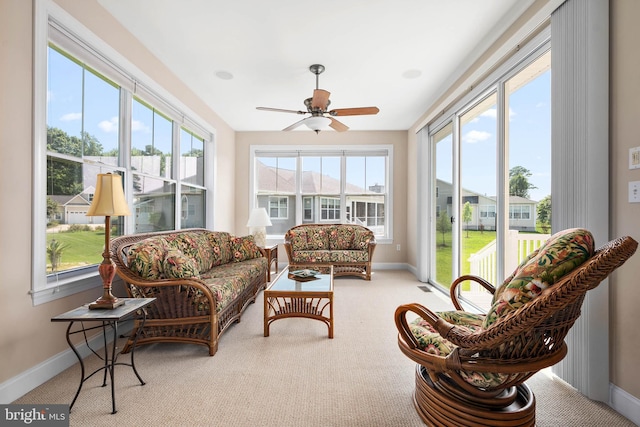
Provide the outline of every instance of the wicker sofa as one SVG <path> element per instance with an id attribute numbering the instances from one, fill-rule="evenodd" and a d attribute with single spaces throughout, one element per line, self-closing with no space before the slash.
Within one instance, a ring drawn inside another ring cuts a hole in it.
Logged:
<path id="1" fill-rule="evenodd" d="M 130 235 L 118 237 L 112 240 L 111 249 L 118 275 L 123 279 L 129 297 L 156 297 L 156 301 L 148 307 L 146 322 L 138 334 L 136 345 L 160 342 L 179 342 L 206 345 L 212 357 L 217 351 L 219 337 L 234 321 L 239 321 L 242 313 L 249 304 L 255 301 L 257 294 L 266 285 L 267 262 L 263 250 L 256 245 L 252 236 L 238 237 L 225 232 L 216 232 L 203 229 L 186 229 L 184 230 Z M 123 352 L 129 351 L 133 343 L 131 337 L 124 347 Z M 141 326 L 139 320 L 134 327 L 136 332 Z"/>
<path id="2" fill-rule="evenodd" d="M 304 224 L 293 227 L 286 232 L 284 238 L 284 247 L 288 257 L 289 269 L 313 267 L 314 264 L 323 265 L 330 264 L 334 266 L 334 276 L 355 275 L 371 281 L 371 266 L 372 258 L 376 245 L 375 237 L 372 231 L 365 227 L 355 224 Z"/>

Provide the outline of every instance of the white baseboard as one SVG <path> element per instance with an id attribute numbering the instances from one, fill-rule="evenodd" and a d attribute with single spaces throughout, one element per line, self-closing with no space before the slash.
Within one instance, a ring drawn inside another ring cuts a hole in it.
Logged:
<path id="1" fill-rule="evenodd" d="M 23 372 L 16 376 L 0 384 L 0 404 L 10 404 L 35 388 L 46 382 L 70 367 L 78 363 L 78 359 L 70 348 L 62 352 Z M 102 334 L 98 334 L 89 339 L 89 344 L 92 349 L 97 351 L 102 349 L 104 343 Z M 76 348 L 83 359 L 92 353 L 87 343 L 84 342 Z M 125 327 L 120 327 L 118 331 L 118 335 L 125 334 L 131 331 L 132 325 L 130 324 Z M 80 370 L 78 367 L 78 385 L 80 381 Z M 108 339 L 108 343 L 112 342 L 112 337 Z"/>
<path id="2" fill-rule="evenodd" d="M 613 384 L 610 384 L 610 406 L 617 412 L 627 418 L 635 424 L 640 426 L 640 400 L 622 389 Z"/>

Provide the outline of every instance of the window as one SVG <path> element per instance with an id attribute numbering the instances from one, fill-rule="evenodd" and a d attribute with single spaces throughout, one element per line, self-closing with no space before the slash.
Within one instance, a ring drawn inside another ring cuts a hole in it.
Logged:
<path id="1" fill-rule="evenodd" d="M 480 208 L 480 217 L 483 218 L 495 218 L 496 214 L 496 206 L 494 205 L 481 205 Z"/>
<path id="2" fill-rule="evenodd" d="M 285 147 L 251 147 L 251 158 L 253 166 L 253 179 L 251 189 L 256 206 L 268 208 L 273 225 L 267 229 L 268 234 L 276 238 L 297 224 L 318 222 L 341 223 L 357 223 L 371 228 L 379 239 L 391 238 L 390 214 L 391 210 L 391 182 L 392 146 L 379 146 L 351 147 L 347 150 L 335 147 L 310 147 L 305 150 L 290 151 Z"/>
<path id="3" fill-rule="evenodd" d="M 270 218 L 276 220 L 286 220 L 288 217 L 288 203 L 289 201 L 287 197 L 269 197 L 269 206 Z"/>
<path id="4" fill-rule="evenodd" d="M 509 219 L 530 219 L 531 206 L 527 205 L 509 205 Z"/>
<path id="5" fill-rule="evenodd" d="M 340 198 L 334 198 L 320 197 L 321 209 L 321 221 L 332 221 L 340 219 Z"/>
<path id="6" fill-rule="evenodd" d="M 88 41 L 81 39 L 83 32 L 71 18 L 66 16 L 51 2 L 36 2 L 36 51 L 34 64 L 37 84 L 34 90 L 34 161 L 36 173 L 34 180 L 34 209 L 42 215 L 34 223 L 32 296 L 35 305 L 102 284 L 95 265 L 101 262 L 104 243 L 104 217 L 86 217 L 94 192 L 98 173 L 117 173 L 123 176 L 125 194 L 132 212 L 131 217 L 112 217 L 110 235 L 205 226 L 207 217 L 206 195 L 212 183 L 212 178 L 205 184 L 205 160 L 212 133 L 190 119 L 173 105 L 123 70 L 136 68 L 130 64 L 115 64 L 109 60 L 109 47 L 90 34 L 86 34 Z"/>

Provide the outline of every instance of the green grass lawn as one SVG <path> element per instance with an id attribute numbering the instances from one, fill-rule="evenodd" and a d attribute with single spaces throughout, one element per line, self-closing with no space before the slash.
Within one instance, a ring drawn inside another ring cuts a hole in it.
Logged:
<path id="1" fill-rule="evenodd" d="M 47 233 L 47 245 L 54 239 L 67 246 L 63 252 L 61 257 L 61 261 L 58 267 L 58 271 L 95 264 L 102 262 L 102 254 L 104 246 L 105 233 L 103 229 L 100 231 L 87 231 Z M 47 273 L 51 273 L 51 263 L 47 256 Z"/>
<path id="2" fill-rule="evenodd" d="M 461 275 L 469 274 L 470 270 L 468 259 L 470 255 L 477 252 L 496 238 L 496 231 L 484 231 L 484 232 L 469 230 L 467 238 L 467 231 L 463 230 L 461 238 L 462 242 Z M 443 238 L 442 233 L 437 233 L 436 276 L 438 282 L 445 287 L 449 287 L 453 279 L 451 270 L 452 262 L 452 254 L 451 231 L 444 234 L 444 240 L 445 246 L 442 246 Z"/>

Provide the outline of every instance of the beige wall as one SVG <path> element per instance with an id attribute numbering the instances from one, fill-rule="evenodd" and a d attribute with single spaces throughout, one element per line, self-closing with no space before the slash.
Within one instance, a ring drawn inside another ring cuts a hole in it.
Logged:
<path id="1" fill-rule="evenodd" d="M 629 148 L 640 146 L 638 123 L 640 116 L 640 57 L 637 43 L 640 38 L 640 28 L 637 24 L 640 13 L 640 3 L 636 0 L 610 0 L 610 95 L 611 99 L 610 118 L 610 130 L 611 146 L 610 150 L 611 190 L 610 207 L 611 237 L 630 235 L 640 242 L 640 203 L 628 203 L 628 181 L 640 181 L 640 169 L 628 170 Z M 610 373 L 612 382 L 640 400 L 640 371 L 637 364 L 640 359 L 640 331 L 637 313 L 640 306 L 640 253 L 636 253 L 622 268 L 615 272 L 610 281 L 611 320 L 610 327 L 611 349 L 611 362 Z"/>
<path id="2" fill-rule="evenodd" d="M 99 289 L 79 294 L 34 307 L 29 292 L 31 288 L 31 215 L 24 212 L 31 212 L 32 164 L 32 55 L 33 27 L 32 2 L 27 0 L 0 0 L 0 51 L 2 59 L 0 67 L 0 207 L 0 269 L 2 276 L 0 283 L 0 361 L 0 385 L 67 349 L 64 337 L 65 324 L 51 323 L 50 318 L 60 313 L 95 299 L 101 294 Z M 235 163 L 234 132 L 191 91 L 104 11 L 95 0 L 60 0 L 56 2 L 135 65 L 216 130 L 217 164 L 217 183 L 226 183 L 216 187 L 215 196 L 217 200 L 214 229 L 231 230 L 235 227 L 234 205 L 235 201 L 234 189 L 227 183 L 233 182 Z"/>
<path id="3" fill-rule="evenodd" d="M 394 207 L 393 218 L 393 242 L 388 244 L 378 244 L 374 252 L 373 263 L 406 263 L 406 235 L 407 177 L 406 169 L 407 153 L 407 131 L 366 132 L 350 131 L 341 133 L 330 131 L 316 133 L 308 131 L 275 132 L 236 132 L 236 193 L 240 196 L 235 199 L 235 209 L 237 217 L 235 234 L 247 234 L 248 230 L 245 226 L 247 221 L 250 198 L 249 193 L 250 146 L 255 145 L 282 145 L 292 147 L 315 145 L 327 146 L 368 145 L 393 145 L 393 203 Z M 283 251 L 279 251 L 279 262 L 286 262 L 286 255 Z M 396 250 L 396 244 L 401 244 L 401 251 Z"/>

